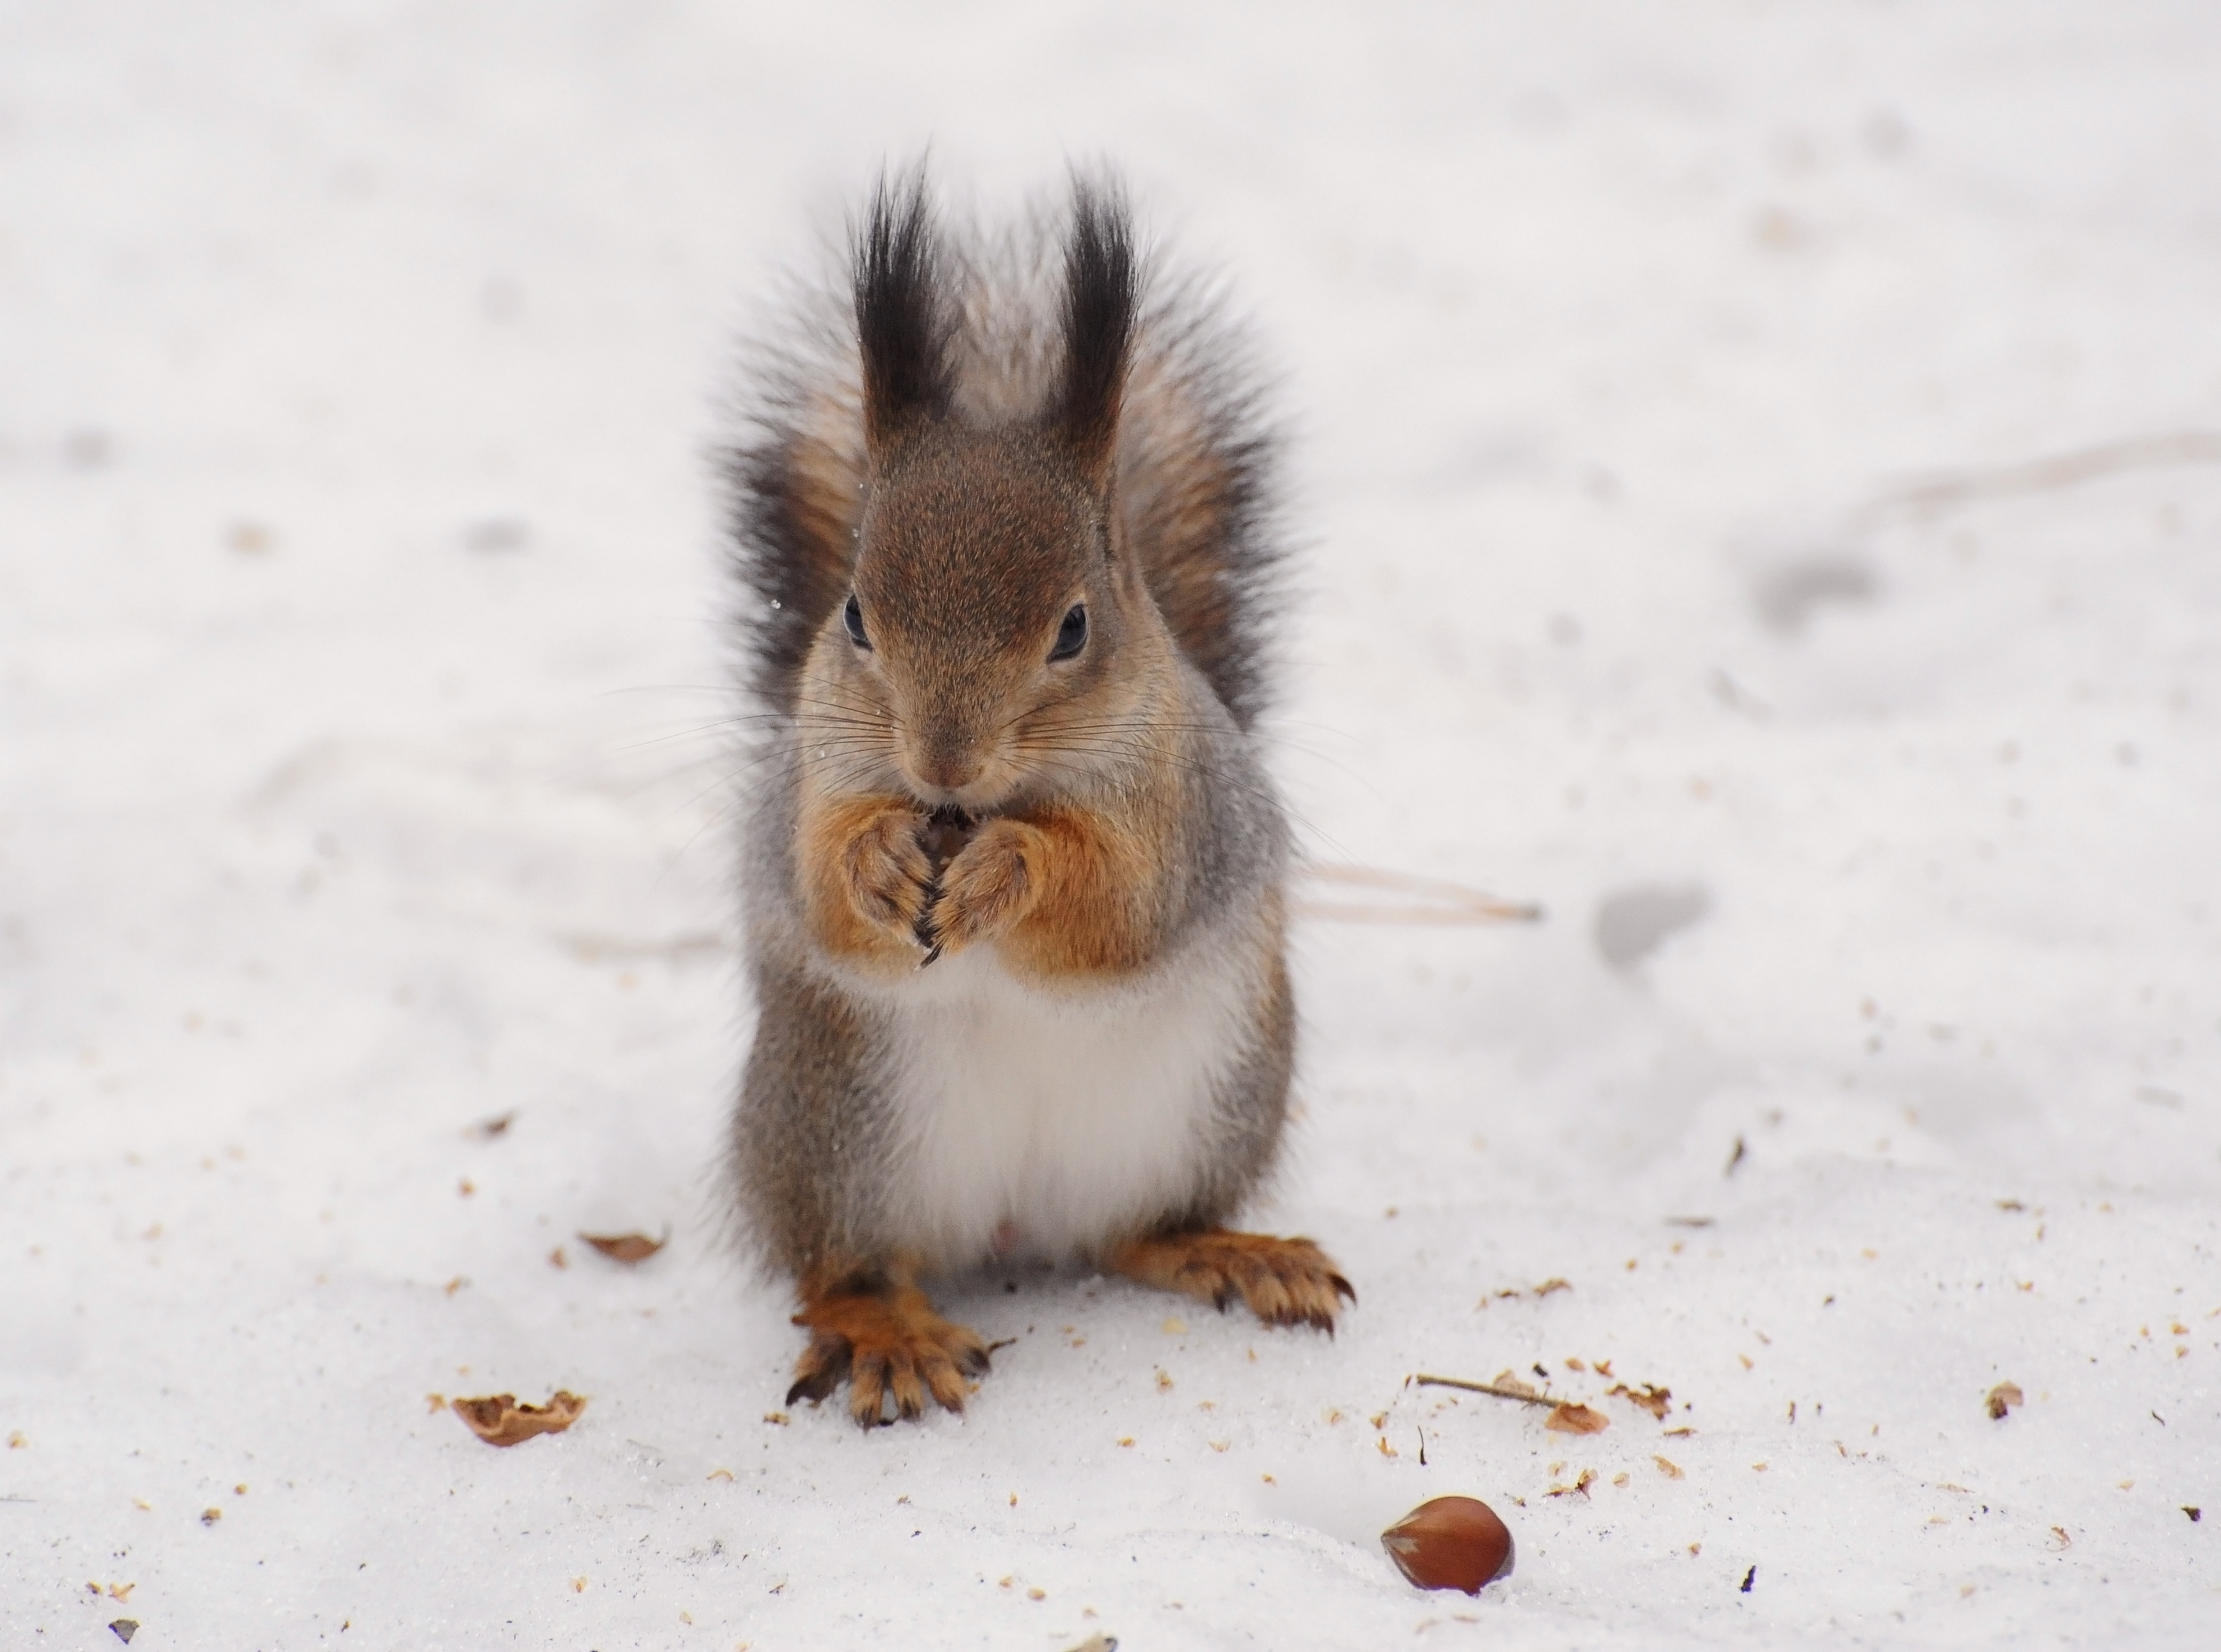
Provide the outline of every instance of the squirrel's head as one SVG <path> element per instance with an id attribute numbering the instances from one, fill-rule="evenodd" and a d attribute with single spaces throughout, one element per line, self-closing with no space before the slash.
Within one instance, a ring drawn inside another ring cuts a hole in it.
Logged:
<path id="1" fill-rule="evenodd" d="M 1121 536 L 1115 494 L 1118 419 L 1136 312 L 1136 275 L 1129 228 L 1117 199 L 1079 185 L 1066 250 L 1059 360 L 1046 406 L 1031 419 L 982 424 L 959 412 L 948 295 L 921 178 L 879 191 L 854 259 L 867 474 L 849 590 L 826 623 L 814 654 L 812 721 L 860 736 L 841 744 L 898 768 L 900 782 L 926 804 L 986 810 L 1029 786 L 1054 785 L 1120 749 L 1113 731 L 1169 660 L 1168 640 Z"/>

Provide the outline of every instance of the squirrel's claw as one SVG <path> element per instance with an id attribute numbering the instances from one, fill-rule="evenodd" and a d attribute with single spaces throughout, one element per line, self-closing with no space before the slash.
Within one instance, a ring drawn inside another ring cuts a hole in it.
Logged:
<path id="1" fill-rule="evenodd" d="M 809 1348 L 798 1363 L 796 1377 L 786 1395 L 785 1404 L 790 1406 L 804 1399 L 815 1405 L 829 1396 L 850 1371 L 854 1348 L 848 1338 L 836 1333 L 822 1332 L 814 1336 Z"/>

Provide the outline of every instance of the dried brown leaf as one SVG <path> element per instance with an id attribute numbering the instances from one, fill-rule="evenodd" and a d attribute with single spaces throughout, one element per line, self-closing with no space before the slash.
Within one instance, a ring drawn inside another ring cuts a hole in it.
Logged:
<path id="1" fill-rule="evenodd" d="M 1609 1425 L 1608 1420 L 1602 1413 L 1583 1405 L 1561 1401 L 1545 1418 L 1544 1426 L 1548 1430 L 1576 1435 L 1592 1435 L 1604 1431 Z"/>
<path id="2" fill-rule="evenodd" d="M 578 1236 L 602 1255 L 625 1264 L 637 1264 L 654 1256 L 667 1243 L 669 1236 L 667 1230 L 664 1238 L 655 1239 L 637 1232 L 612 1236 L 580 1233 Z"/>
<path id="3" fill-rule="evenodd" d="M 1654 1455 L 1654 1461 L 1661 1472 L 1671 1479 L 1679 1480 L 1685 1478 L 1683 1470 L 1663 1455 Z"/>
<path id="4" fill-rule="evenodd" d="M 1586 1497 L 1589 1495 L 1588 1488 L 1597 1478 L 1594 1469 L 1584 1468 L 1572 1484 L 1552 1485 L 1544 1494 L 1550 1497 L 1561 1497 L 1578 1492 Z"/>
<path id="5" fill-rule="evenodd" d="M 541 1434 L 563 1431 L 572 1425 L 586 1407 L 587 1400 L 566 1390 L 557 1390 L 545 1406 L 521 1404 L 510 1392 L 489 1397 L 454 1399 L 451 1408 L 479 1438 L 494 1446 L 509 1447 Z"/>

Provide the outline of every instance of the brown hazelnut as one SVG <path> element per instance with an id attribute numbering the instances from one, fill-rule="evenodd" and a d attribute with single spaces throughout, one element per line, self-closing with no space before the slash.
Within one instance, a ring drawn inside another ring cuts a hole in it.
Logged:
<path id="1" fill-rule="evenodd" d="M 1511 1567 L 1514 1543 L 1507 1527 L 1488 1505 L 1473 1498 L 1449 1495 L 1425 1502 L 1383 1533 L 1382 1542 L 1390 1558 L 1411 1584 L 1424 1589 L 1458 1589 L 1473 1595 Z"/>

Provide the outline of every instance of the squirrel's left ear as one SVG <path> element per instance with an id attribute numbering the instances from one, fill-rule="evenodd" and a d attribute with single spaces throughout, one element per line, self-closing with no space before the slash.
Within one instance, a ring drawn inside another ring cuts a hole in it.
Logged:
<path id="1" fill-rule="evenodd" d="M 875 462 L 884 460 L 922 426 L 946 417 L 954 391 L 944 265 L 922 162 L 904 175 L 882 178 L 853 253 L 854 299 L 862 372 L 863 411 L 867 450 Z"/>
<path id="2" fill-rule="evenodd" d="M 1114 471 L 1120 413 L 1137 311 L 1138 283 L 1129 210 L 1116 183 L 1074 179 L 1073 222 L 1065 249 L 1066 290 L 1062 325 L 1064 366 L 1058 395 L 1050 414 L 1052 427 L 1098 489 L 1108 486 Z"/>

